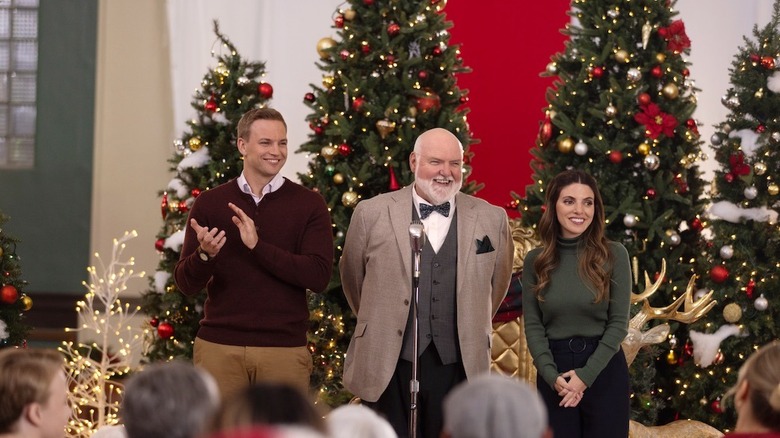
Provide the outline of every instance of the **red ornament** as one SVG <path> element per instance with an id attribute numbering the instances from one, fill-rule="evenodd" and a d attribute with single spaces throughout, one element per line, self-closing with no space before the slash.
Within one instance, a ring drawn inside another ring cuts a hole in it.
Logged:
<path id="1" fill-rule="evenodd" d="M 419 79 L 424 81 L 425 80 L 428 78 L 428 71 L 424 70 L 420 70 L 418 73 L 418 77 Z"/>
<path id="2" fill-rule="evenodd" d="M 546 212 L 546 205 L 542 205 L 540 208 L 542 212 L 542 213 Z"/>
<path id="3" fill-rule="evenodd" d="M 442 54 L 442 49 L 438 46 L 437 46 L 432 49 L 432 53 L 434 56 L 438 56 Z"/>
<path id="4" fill-rule="evenodd" d="M 201 194 L 201 190 L 198 188 L 193 188 L 191 191 L 191 193 L 192 197 L 196 198 Z"/>
<path id="5" fill-rule="evenodd" d="M 637 100 L 640 105 L 646 105 L 650 104 L 652 100 L 650 95 L 647 93 L 642 93 L 638 95 Z"/>
<path id="6" fill-rule="evenodd" d="M 367 43 L 365 43 L 365 42 L 361 44 L 361 50 L 363 54 L 369 54 L 371 50 L 371 46 Z"/>
<path id="7" fill-rule="evenodd" d="M 648 198 L 649 199 L 655 199 L 655 198 L 657 194 L 656 190 L 653 188 L 648 188 L 646 191 L 646 195 Z"/>
<path id="8" fill-rule="evenodd" d="M 769 56 L 766 56 L 762 57 L 760 62 L 761 66 L 767 69 L 771 70 L 775 68 L 775 63 L 773 58 Z"/>
<path id="9" fill-rule="evenodd" d="M 157 332 L 161 339 L 168 339 L 172 337 L 174 333 L 174 329 L 173 325 L 167 322 L 163 322 L 158 324 L 157 328 Z"/>
<path id="10" fill-rule="evenodd" d="M 732 183 L 734 179 L 734 174 L 729 172 L 724 175 L 724 180 L 728 183 Z"/>
<path id="11" fill-rule="evenodd" d="M 324 128 L 320 126 L 315 126 L 312 128 L 315 134 L 315 135 L 319 136 L 323 134 L 324 132 Z"/>
<path id="12" fill-rule="evenodd" d="M 387 26 L 387 31 L 388 35 L 392 37 L 398 35 L 400 32 L 400 27 L 397 23 L 393 22 L 392 22 Z"/>
<path id="13" fill-rule="evenodd" d="M 748 298 L 752 299 L 754 294 L 755 285 L 755 281 L 751 278 L 747 283 L 745 291 Z"/>
<path id="14" fill-rule="evenodd" d="M 342 14 L 338 14 L 334 19 L 334 21 L 335 27 L 339 28 L 343 28 L 344 24 L 344 15 Z"/>
<path id="15" fill-rule="evenodd" d="M 622 152 L 618 151 L 611 151 L 609 154 L 609 160 L 614 164 L 619 164 L 622 162 L 623 156 Z"/>
<path id="16" fill-rule="evenodd" d="M 721 265 L 717 265 L 710 269 L 710 276 L 712 280 L 716 283 L 722 283 L 728 279 L 729 275 L 729 271 L 725 266 Z"/>
<path id="17" fill-rule="evenodd" d="M 164 250 L 165 240 L 166 239 L 160 238 L 156 240 L 155 245 L 155 249 L 160 252 L 161 252 Z"/>
<path id="18" fill-rule="evenodd" d="M 702 231 L 703 227 L 701 220 L 698 218 L 693 218 L 690 223 L 690 227 L 694 230 L 698 232 Z"/>
<path id="19" fill-rule="evenodd" d="M 343 143 L 338 146 L 338 150 L 339 154 L 345 157 L 349 155 L 352 151 L 352 149 L 348 144 L 344 143 Z"/>
<path id="20" fill-rule="evenodd" d="M 212 113 L 216 111 L 218 107 L 216 101 L 212 96 L 207 102 L 205 105 L 205 110 Z"/>
<path id="21" fill-rule="evenodd" d="M 424 113 L 428 112 L 430 110 L 438 110 L 440 107 L 440 98 L 433 90 L 429 88 L 423 89 L 424 95 L 416 97 L 416 109 Z"/>
<path id="22" fill-rule="evenodd" d="M 758 63 L 760 60 L 761 59 L 759 55 L 754 53 L 752 54 L 750 54 L 749 57 L 750 61 L 754 63 Z"/>
<path id="23" fill-rule="evenodd" d="M 661 67 L 660 66 L 656 66 L 652 68 L 650 72 L 653 77 L 658 78 L 662 77 L 663 73 L 663 71 Z"/>
<path id="24" fill-rule="evenodd" d="M 766 131 L 766 126 L 762 124 L 759 124 L 756 129 L 757 134 L 758 133 L 762 133 Z"/>
<path id="25" fill-rule="evenodd" d="M 687 193 L 688 189 L 688 185 L 686 181 L 685 181 L 679 176 L 675 176 L 674 179 L 675 182 L 678 186 L 679 192 L 683 194 Z"/>
<path id="26" fill-rule="evenodd" d="M 459 103 L 462 104 L 464 104 L 468 102 L 469 100 L 468 96 L 461 96 L 459 99 Z"/>
<path id="27" fill-rule="evenodd" d="M 310 103 L 315 101 L 315 95 L 312 93 L 310 92 L 305 94 L 304 99 L 305 101 Z"/>
<path id="28" fill-rule="evenodd" d="M 349 58 L 350 54 L 350 53 L 348 50 L 344 49 L 342 50 L 341 50 L 339 54 L 342 60 L 346 60 Z"/>
<path id="29" fill-rule="evenodd" d="M 598 79 L 602 77 L 604 72 L 603 68 L 599 66 L 593 66 L 591 70 L 592 77 Z"/>
<path id="30" fill-rule="evenodd" d="M 270 84 L 266 83 L 262 83 L 258 86 L 258 90 L 261 96 L 265 99 L 269 99 L 272 97 L 273 93 L 273 88 Z"/>
<path id="31" fill-rule="evenodd" d="M 186 213 L 187 212 L 189 208 L 186 202 L 182 201 L 178 203 L 178 211 L 182 213 Z"/>
<path id="32" fill-rule="evenodd" d="M 390 191 L 394 191 L 400 189 L 400 186 L 395 173 L 393 167 L 389 167 L 389 183 L 388 188 Z"/>
<path id="33" fill-rule="evenodd" d="M 164 192 L 161 202 L 161 212 L 163 220 L 165 220 L 167 216 L 169 203 L 168 202 L 167 191 L 165 194 Z"/>
<path id="34" fill-rule="evenodd" d="M 354 111 L 360 112 L 362 108 L 365 103 L 365 99 L 362 97 L 356 97 L 352 102 L 351 106 Z"/>
<path id="35" fill-rule="evenodd" d="M 712 411 L 717 414 L 722 414 L 723 411 L 720 404 L 720 400 L 717 399 L 712 401 L 710 406 Z"/>
<path id="36" fill-rule="evenodd" d="M 684 77 L 688 77 L 690 74 L 690 72 L 688 68 L 684 68 L 681 72 Z"/>
<path id="37" fill-rule="evenodd" d="M 552 123 L 549 114 L 545 116 L 545 119 L 540 128 L 539 134 L 539 138 L 540 146 L 544 146 L 550 141 L 552 134 Z"/>
<path id="38" fill-rule="evenodd" d="M 393 63 L 395 63 L 395 59 L 394 55 L 390 54 L 389 54 L 387 55 L 386 55 L 385 59 L 387 63 L 387 64 L 392 66 Z"/>
<path id="39" fill-rule="evenodd" d="M 0 289 L 0 301 L 6 304 L 13 304 L 17 301 L 19 297 L 18 290 L 13 285 L 7 284 Z"/>
<path id="40" fill-rule="evenodd" d="M 374 4 L 374 0 L 363 0 L 363 4 L 366 6 L 372 6 Z"/>
<path id="41" fill-rule="evenodd" d="M 149 324 L 153 327 L 157 327 L 159 323 L 159 319 L 156 317 L 154 317 L 150 319 Z"/>

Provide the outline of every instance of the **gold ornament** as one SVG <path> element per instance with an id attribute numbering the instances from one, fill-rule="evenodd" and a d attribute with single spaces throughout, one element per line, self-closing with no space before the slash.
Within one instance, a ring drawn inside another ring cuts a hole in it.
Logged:
<path id="1" fill-rule="evenodd" d="M 649 144 L 645 143 L 641 143 L 638 147 L 637 149 L 640 155 L 646 155 L 650 152 L 651 148 Z"/>
<path id="2" fill-rule="evenodd" d="M 723 311 L 723 315 L 725 320 L 730 323 L 734 323 L 740 320 L 742 315 L 742 311 L 739 305 L 735 303 L 730 303 L 724 307 Z"/>
<path id="3" fill-rule="evenodd" d="M 561 153 L 570 153 L 574 147 L 574 143 L 573 141 L 570 137 L 566 137 L 558 141 L 557 145 L 558 149 Z"/>
<path id="4" fill-rule="evenodd" d="M 763 96 L 763 88 L 759 88 L 754 94 L 754 97 L 758 99 L 761 99 Z"/>
<path id="5" fill-rule="evenodd" d="M 375 125 L 382 139 L 385 139 L 389 134 L 395 130 L 396 123 L 387 119 L 382 119 L 377 121 Z"/>
<path id="6" fill-rule="evenodd" d="M 329 146 L 325 146 L 321 149 L 320 154 L 326 161 L 326 162 L 330 163 L 333 158 L 335 157 L 338 152 L 338 151 L 335 147 Z"/>
<path id="7" fill-rule="evenodd" d="M 188 141 L 189 148 L 193 151 L 195 151 L 199 150 L 202 146 L 201 141 L 199 137 L 191 137 Z"/>
<path id="8" fill-rule="evenodd" d="M 764 174 L 766 172 L 767 168 L 766 164 L 762 162 L 756 162 L 754 165 L 754 173 L 759 176 Z"/>
<path id="9" fill-rule="evenodd" d="M 4 256 L 3 255 L 3 249 L 4 248 L 0 247 L 0 257 Z"/>
<path id="10" fill-rule="evenodd" d="M 660 53 L 656 54 L 656 59 L 658 63 L 663 63 L 666 59 L 666 55 L 663 53 Z"/>
<path id="11" fill-rule="evenodd" d="M 679 90 L 676 84 L 670 82 L 670 83 L 666 84 L 662 89 L 662 95 L 668 99 L 672 100 L 676 99 L 679 95 Z"/>
<path id="12" fill-rule="evenodd" d="M 641 31 L 642 48 L 646 50 L 652 30 L 652 25 L 648 22 L 647 22 L 643 24 Z"/>
<path id="13" fill-rule="evenodd" d="M 351 9 L 347 9 L 343 14 L 345 19 L 349 21 L 353 21 L 356 16 L 356 14 L 355 10 Z"/>
<path id="14" fill-rule="evenodd" d="M 447 1 L 448 0 L 438 0 L 435 5 L 435 8 L 436 12 L 440 12 L 446 7 Z"/>
<path id="15" fill-rule="evenodd" d="M 344 182 L 344 178 L 342 174 L 341 173 L 337 173 L 333 175 L 333 182 L 336 184 L 341 184 Z"/>
<path id="16" fill-rule="evenodd" d="M 33 300 L 27 295 L 26 294 L 22 294 L 20 298 L 22 306 L 22 310 L 24 311 L 28 311 L 32 308 L 33 304 Z"/>
<path id="17" fill-rule="evenodd" d="M 336 45 L 336 41 L 329 37 L 325 37 L 320 39 L 317 43 L 316 49 L 321 59 L 328 59 L 330 56 L 330 50 Z"/>
<path id="18" fill-rule="evenodd" d="M 677 361 L 677 359 L 676 354 L 674 350 L 670 350 L 666 357 L 667 363 L 671 365 L 674 365 Z"/>
<path id="19" fill-rule="evenodd" d="M 616 61 L 620 63 L 625 63 L 629 62 L 630 58 L 630 57 L 629 53 L 625 50 L 621 49 L 616 51 L 614 56 Z"/>
<path id="20" fill-rule="evenodd" d="M 774 196 L 780 193 L 780 187 L 778 187 L 778 185 L 774 183 L 770 183 L 767 188 L 768 194 L 772 196 Z"/>
<path id="21" fill-rule="evenodd" d="M 407 111 L 410 117 L 416 117 L 418 112 L 417 113 L 417 108 L 414 106 L 410 106 Z"/>
<path id="22" fill-rule="evenodd" d="M 341 199 L 344 206 L 349 208 L 353 208 L 357 205 L 358 201 L 358 194 L 351 190 L 343 194 Z"/>
<path id="23" fill-rule="evenodd" d="M 615 118 L 613 117 L 617 116 L 618 112 L 617 108 L 611 104 L 609 104 L 605 109 L 605 115 L 610 118 Z"/>
<path id="24" fill-rule="evenodd" d="M 327 89 L 332 88 L 335 82 L 335 80 L 333 76 L 323 76 L 322 82 L 323 86 Z"/>

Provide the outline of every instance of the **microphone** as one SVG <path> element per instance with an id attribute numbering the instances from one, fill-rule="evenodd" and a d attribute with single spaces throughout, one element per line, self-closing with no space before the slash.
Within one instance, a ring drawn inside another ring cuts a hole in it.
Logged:
<path id="1" fill-rule="evenodd" d="M 421 253 L 425 242 L 425 238 L 424 227 L 422 223 L 418 221 L 413 221 L 410 225 L 409 230 L 410 240 L 413 253 Z"/>

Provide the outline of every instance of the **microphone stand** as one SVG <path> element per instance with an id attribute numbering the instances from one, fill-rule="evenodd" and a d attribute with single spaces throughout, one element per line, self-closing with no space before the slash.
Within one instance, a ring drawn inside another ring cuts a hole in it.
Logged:
<path id="1" fill-rule="evenodd" d="M 412 326 L 412 367 L 410 385 L 410 403 L 409 434 L 410 438 L 416 438 L 417 433 L 418 403 L 419 384 L 418 377 L 418 351 L 419 347 L 418 342 L 419 335 L 418 316 L 419 281 L 421 254 L 425 239 L 423 224 L 417 220 L 410 225 L 409 231 L 410 233 L 413 261 L 412 270 L 412 299 L 411 304 Z"/>

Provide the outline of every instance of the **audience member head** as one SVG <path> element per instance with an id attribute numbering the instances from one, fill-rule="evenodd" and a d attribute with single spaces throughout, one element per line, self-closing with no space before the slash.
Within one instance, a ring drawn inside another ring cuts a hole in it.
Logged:
<path id="1" fill-rule="evenodd" d="M 774 432 L 780 432 L 780 341 L 776 340 L 758 349 L 759 350 L 750 355 L 739 371 L 737 383 L 727 392 L 726 397 L 733 397 L 738 420 L 734 431 L 743 433 Z"/>
<path id="2" fill-rule="evenodd" d="M 487 374 L 461 383 L 445 397 L 443 409 L 444 421 L 443 436 L 451 438 L 501 438 L 505 437 L 526 438 L 539 438 L 551 436 L 545 407 L 537 393 L 524 382 L 499 375 Z"/>
<path id="3" fill-rule="evenodd" d="M 322 433 L 326 432 L 322 417 L 313 404 L 299 389 L 283 383 L 261 382 L 247 387 L 224 400 L 222 405 L 214 419 L 211 430 L 225 432 L 234 429 L 240 429 L 258 425 L 286 425 L 305 426 Z"/>
<path id="4" fill-rule="evenodd" d="M 309 427 L 303 426 L 285 426 L 257 425 L 244 428 L 233 429 L 225 431 L 221 431 L 209 436 L 209 438 L 325 438 L 325 435 Z"/>
<path id="5" fill-rule="evenodd" d="M 325 420 L 329 438 L 397 438 L 397 435 L 389 422 L 380 416 L 374 411 L 366 406 L 355 404 L 346 404 L 338 407 L 329 413 Z"/>
<path id="6" fill-rule="evenodd" d="M 10 437 L 41 438 L 61 438 L 65 433 L 65 428 L 72 412 L 68 400 L 68 384 L 64 369 L 64 360 L 62 355 L 54 350 L 36 349 L 0 349 L 0 435 Z"/>
<path id="7" fill-rule="evenodd" d="M 174 361 L 151 364 L 129 378 L 126 385 L 121 406 L 121 415 L 128 438 L 192 438 L 198 436 L 204 432 L 219 404 L 218 390 L 214 379 L 206 372 L 187 362 Z"/>
<path id="8" fill-rule="evenodd" d="M 441 204 L 453 198 L 462 187 L 463 147 L 456 136 L 443 128 L 433 128 L 422 133 L 415 142 L 414 149 L 409 158 L 410 168 L 415 176 L 415 189 L 418 195 L 428 202 L 435 205 Z"/>

